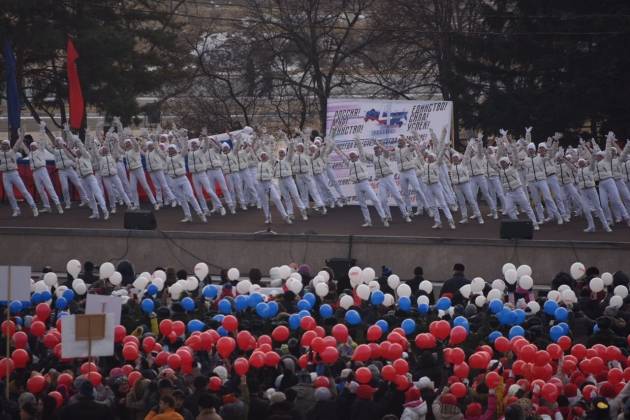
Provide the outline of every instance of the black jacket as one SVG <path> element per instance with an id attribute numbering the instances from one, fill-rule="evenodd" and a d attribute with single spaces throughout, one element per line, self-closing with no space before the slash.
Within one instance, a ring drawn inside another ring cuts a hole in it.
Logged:
<path id="1" fill-rule="evenodd" d="M 110 420 L 113 418 L 113 414 L 109 407 L 105 405 L 97 403 L 91 398 L 80 397 L 76 403 L 67 406 L 60 410 L 59 415 L 59 420 L 82 420 L 86 419 L 93 420 Z"/>

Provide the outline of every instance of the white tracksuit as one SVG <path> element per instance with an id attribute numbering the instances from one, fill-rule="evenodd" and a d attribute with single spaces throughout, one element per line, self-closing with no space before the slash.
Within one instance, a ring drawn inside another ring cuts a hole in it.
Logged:
<path id="1" fill-rule="evenodd" d="M 207 148 L 207 157 L 206 155 L 207 168 L 206 173 L 211 186 L 213 187 L 218 184 L 226 204 L 232 210 L 234 210 L 236 204 L 234 202 L 233 196 L 228 188 L 222 167 L 223 163 L 220 152 L 213 144 L 209 144 Z"/>
<path id="2" fill-rule="evenodd" d="M 587 222 L 589 229 L 594 229 L 594 225 L 591 210 L 593 209 L 603 225 L 605 230 L 608 229 L 608 222 L 604 212 L 600 204 L 600 201 L 595 186 L 594 176 L 590 167 L 585 167 L 581 168 L 578 168 L 575 173 L 575 178 L 581 193 L 580 196 L 582 205 L 583 213 Z"/>
<path id="3" fill-rule="evenodd" d="M 449 174 L 458 202 L 463 221 L 468 218 L 467 202 L 470 206 L 474 215 L 480 218 L 482 217 L 476 198 L 473 194 L 470 182 L 470 177 L 466 165 L 462 162 L 458 164 L 453 163 L 450 167 Z"/>
<path id="4" fill-rule="evenodd" d="M 45 209 L 50 209 L 50 205 L 49 196 L 55 205 L 60 205 L 60 200 L 55 190 L 51 179 L 47 170 L 44 150 L 38 148 L 38 149 L 30 152 L 29 157 L 29 161 L 36 189 Z"/>
<path id="5" fill-rule="evenodd" d="M 235 153 L 231 150 L 227 153 L 222 153 L 221 155 L 223 172 L 225 175 L 226 185 L 233 200 L 233 204 L 236 205 L 236 199 L 244 208 L 247 204 L 244 197 L 240 175 L 238 161 Z"/>
<path id="6" fill-rule="evenodd" d="M 352 161 L 341 155 L 342 159 L 348 166 L 350 174 L 349 175 L 349 179 L 354 183 L 355 191 L 365 223 L 371 224 L 371 219 L 369 210 L 367 204 L 367 199 L 371 200 L 381 219 L 386 219 L 386 214 L 376 194 L 372 188 L 368 180 L 368 174 L 366 166 L 360 160 Z"/>
<path id="7" fill-rule="evenodd" d="M 535 214 L 525 193 L 521 182 L 519 170 L 517 170 L 514 166 L 510 166 L 506 169 L 496 166 L 496 170 L 498 171 L 502 184 L 505 195 L 507 208 L 506 209 L 507 215 L 513 220 L 518 219 L 517 214 L 517 206 L 524 212 L 525 212 L 534 225 L 538 224 Z"/>
<path id="8" fill-rule="evenodd" d="M 313 173 L 313 180 L 314 180 L 320 196 L 325 203 L 330 206 L 334 205 L 338 198 L 329 186 L 329 182 L 327 177 L 325 174 L 326 164 L 320 152 L 315 157 L 311 157 L 311 161 Z"/>
<path id="9" fill-rule="evenodd" d="M 549 187 L 550 191 L 555 197 L 554 201 L 557 207 L 559 212 L 562 216 L 566 218 L 570 216 L 570 214 L 565 207 L 564 203 L 566 199 L 557 177 L 557 167 L 553 160 L 549 159 L 543 158 L 543 165 L 547 179 L 547 183 Z"/>
<path id="10" fill-rule="evenodd" d="M 242 189 L 244 201 L 249 204 L 255 204 L 260 207 L 260 201 L 255 183 L 255 176 L 249 170 L 249 164 L 250 154 L 248 150 L 240 149 L 238 140 L 235 144 L 238 150 L 235 154 L 237 163 L 239 168 L 239 178 L 242 184 Z"/>
<path id="11" fill-rule="evenodd" d="M 263 162 L 259 162 L 256 169 L 256 176 L 258 192 L 261 202 L 264 214 L 267 221 L 271 221 L 271 215 L 269 205 L 270 198 L 271 199 L 284 220 L 288 217 L 284 207 L 278 190 L 276 186 L 273 182 L 273 166 L 270 160 Z"/>
<path id="12" fill-rule="evenodd" d="M 18 189 L 30 207 L 35 209 L 36 205 L 31 195 L 28 191 L 21 178 L 17 169 L 17 159 L 16 150 L 21 146 L 21 142 L 18 142 L 10 149 L 6 151 L 0 149 L 0 171 L 2 174 L 3 186 L 11 207 L 15 212 L 19 212 L 19 208 L 13 190 L 14 187 Z"/>
<path id="13" fill-rule="evenodd" d="M 209 211 L 205 198 L 204 191 L 209 195 L 213 204 L 214 210 L 218 210 L 222 208 L 222 205 L 215 191 L 206 174 L 207 164 L 205 156 L 206 155 L 205 151 L 200 148 L 196 150 L 187 150 L 188 169 L 191 174 L 194 189 L 198 201 L 204 213 L 208 213 Z"/>
<path id="14" fill-rule="evenodd" d="M 280 189 L 281 193 L 287 213 L 291 218 L 293 215 L 293 201 L 300 211 L 304 210 L 306 207 L 300 197 L 297 187 L 293 178 L 291 165 L 287 156 L 283 159 L 278 159 L 273 162 L 273 176 L 279 180 Z"/>
<path id="15" fill-rule="evenodd" d="M 489 192 L 488 181 L 486 177 L 486 166 L 488 162 L 484 154 L 480 156 L 481 151 L 470 157 L 469 163 L 470 171 L 469 169 L 471 188 L 474 196 L 477 197 L 480 190 L 492 213 L 496 212 L 496 202 Z"/>
<path id="16" fill-rule="evenodd" d="M 612 225 L 612 217 L 610 211 L 610 207 L 616 220 L 628 220 L 629 216 L 627 211 L 622 201 L 614 179 L 611 164 L 611 157 L 609 153 L 603 160 L 593 162 L 593 171 L 595 179 L 599 181 L 599 194 L 601 203 L 605 214 L 608 220 Z"/>
<path id="17" fill-rule="evenodd" d="M 521 166 L 525 168 L 528 186 L 531 197 L 535 205 L 537 217 L 541 223 L 544 219 L 544 210 L 542 205 L 541 196 L 545 203 L 547 210 L 551 217 L 561 220 L 562 217 L 552 197 L 546 178 L 546 173 L 543 161 L 546 159 L 537 155 L 535 156 L 528 156 L 521 161 Z"/>
<path id="18" fill-rule="evenodd" d="M 133 148 L 125 151 L 125 160 L 126 160 L 129 172 L 129 188 L 131 192 L 131 198 L 135 206 L 139 208 L 140 204 L 138 190 L 138 184 L 139 182 L 152 205 L 156 205 L 156 201 L 152 191 L 146 179 L 145 173 L 142 165 L 141 154 L 136 143 Z"/>
<path id="19" fill-rule="evenodd" d="M 202 216 L 203 213 L 195 196 L 191 185 L 186 175 L 186 168 L 184 159 L 178 152 L 175 155 L 166 157 L 166 170 L 170 180 L 170 188 L 177 198 L 184 212 L 186 218 L 191 218 L 190 204 L 197 215 Z"/>
<path id="20" fill-rule="evenodd" d="M 422 181 L 426 184 L 429 190 L 436 207 L 434 209 L 434 221 L 437 223 L 441 223 L 440 215 L 437 209 L 441 209 L 449 222 L 453 222 L 453 218 L 444 196 L 443 188 L 439 180 L 439 167 L 442 162 L 442 157 L 443 153 L 439 153 L 437 160 L 433 162 L 424 162 L 421 172 Z"/>
<path id="21" fill-rule="evenodd" d="M 345 200 L 345 197 L 337 180 L 333 169 L 329 161 L 329 157 L 333 150 L 335 145 L 333 141 L 329 141 L 328 143 L 325 143 L 323 147 L 322 158 L 325 164 L 325 175 L 328 180 L 329 186 L 330 184 L 337 194 L 337 199 L 341 199 Z"/>
<path id="22" fill-rule="evenodd" d="M 415 193 L 418 210 L 425 208 L 434 208 L 433 202 L 427 201 L 432 198 L 427 196 L 428 189 L 423 189 L 416 173 L 416 159 L 414 149 L 408 146 L 404 147 L 396 147 L 393 152 L 393 158 L 397 164 L 399 172 L 400 190 L 406 206 L 407 213 L 410 213 L 412 207 L 409 192 L 410 188 Z"/>
<path id="23" fill-rule="evenodd" d="M 293 150 L 294 146 L 292 143 L 289 148 L 289 160 L 292 164 L 292 171 L 295 176 L 296 183 L 300 194 L 301 201 L 307 206 L 309 205 L 309 194 L 312 197 L 316 207 L 323 207 L 324 205 L 312 176 L 312 165 L 309 157 L 306 153 L 294 152 Z"/>
<path id="24" fill-rule="evenodd" d="M 497 171 L 494 168 L 489 162 L 492 159 L 495 164 L 497 163 L 494 159 L 493 155 L 487 155 L 486 158 L 486 171 L 485 173 L 487 181 L 489 194 L 497 205 L 498 206 L 500 201 L 500 206 L 505 212 L 506 205 L 503 188 L 500 178 Z"/>
<path id="25" fill-rule="evenodd" d="M 69 189 L 69 180 L 79 192 L 82 202 L 88 203 L 88 198 L 77 174 L 74 168 L 75 164 L 74 159 L 65 149 L 55 147 L 53 148 L 48 145 L 46 147 L 48 151 L 54 155 L 56 168 L 57 168 L 63 196 L 66 206 L 69 206 L 71 201 L 71 197 Z"/>
<path id="26" fill-rule="evenodd" d="M 160 147 L 155 147 L 154 149 L 145 153 L 145 160 L 148 172 L 156 191 L 156 201 L 165 204 L 172 202 L 176 200 L 174 195 L 171 191 L 164 173 L 165 153 L 158 148 Z"/>
<path id="27" fill-rule="evenodd" d="M 117 202 L 117 197 L 121 198 L 127 207 L 131 207 L 131 202 L 125 191 L 118 173 L 117 163 L 114 157 L 110 154 L 103 156 L 102 154 L 99 158 L 99 164 L 101 179 L 105 187 L 107 193 L 110 209 L 115 210 Z"/>

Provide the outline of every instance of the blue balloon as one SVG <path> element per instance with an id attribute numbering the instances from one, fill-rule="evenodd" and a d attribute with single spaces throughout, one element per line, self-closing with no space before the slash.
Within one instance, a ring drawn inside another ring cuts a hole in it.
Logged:
<path id="1" fill-rule="evenodd" d="M 555 310 L 554 315 L 556 320 L 561 321 L 565 321 L 568 319 L 568 315 L 569 313 L 567 309 L 563 307 L 559 307 Z"/>
<path id="2" fill-rule="evenodd" d="M 248 300 L 248 304 L 250 308 L 254 308 L 260 303 L 264 301 L 264 297 L 260 294 L 258 293 L 254 293 L 249 296 Z"/>
<path id="3" fill-rule="evenodd" d="M 324 304 L 320 306 L 319 311 L 321 317 L 325 319 L 328 318 L 332 317 L 333 313 L 333 311 L 332 307 L 328 304 Z"/>
<path id="4" fill-rule="evenodd" d="M 414 320 L 408 318 L 404 320 L 403 320 L 401 324 L 401 328 L 404 330 L 406 335 L 409 335 L 414 333 L 416 328 L 416 324 Z"/>
<path id="5" fill-rule="evenodd" d="M 400 297 L 398 303 L 399 309 L 403 311 L 408 312 L 411 310 L 411 301 L 409 297 L 403 296 L 404 297 Z"/>
<path id="6" fill-rule="evenodd" d="M 352 309 L 346 312 L 345 316 L 345 320 L 348 324 L 353 325 L 357 325 L 361 323 L 361 316 L 356 310 Z"/>
<path id="7" fill-rule="evenodd" d="M 436 305 L 436 308 L 440 310 L 448 310 L 451 306 L 451 302 L 450 298 L 446 297 L 441 297 L 438 301 Z"/>
<path id="8" fill-rule="evenodd" d="M 73 300 L 75 296 L 74 290 L 68 289 L 64 291 L 62 296 L 69 302 Z"/>
<path id="9" fill-rule="evenodd" d="M 600 332 L 600 329 L 598 324 L 594 324 L 593 329 L 593 334 L 596 334 Z"/>
<path id="10" fill-rule="evenodd" d="M 31 299 L 32 303 L 36 305 L 37 304 L 43 302 L 42 297 L 43 296 L 39 293 L 37 292 L 32 294 Z"/>
<path id="11" fill-rule="evenodd" d="M 219 301 L 218 305 L 218 309 L 221 314 L 230 314 L 232 311 L 232 307 L 230 301 L 225 298 Z"/>
<path id="12" fill-rule="evenodd" d="M 384 299 L 384 294 L 383 292 L 379 290 L 375 290 L 371 295 L 370 300 L 371 298 L 371 303 L 375 305 L 379 305 L 383 303 Z"/>
<path id="13" fill-rule="evenodd" d="M 195 308 L 195 303 L 193 299 L 189 297 L 185 297 L 185 298 L 181 300 L 181 306 L 187 311 L 193 311 Z"/>
<path id="14" fill-rule="evenodd" d="M 316 301 L 316 298 L 314 294 L 309 292 L 305 294 L 304 293 L 303 299 L 308 301 L 310 303 L 311 307 L 315 305 Z"/>
<path id="15" fill-rule="evenodd" d="M 376 321 L 375 325 L 377 325 L 381 330 L 383 334 L 386 334 L 389 330 L 389 326 L 387 322 L 387 321 L 381 319 L 381 320 Z"/>
<path id="16" fill-rule="evenodd" d="M 297 303 L 297 307 L 300 311 L 303 310 L 309 310 L 312 308 L 312 304 L 307 300 L 306 299 L 302 299 Z"/>
<path id="17" fill-rule="evenodd" d="M 30 300 L 28 301 L 21 301 L 22 305 L 22 309 L 27 309 L 31 307 L 32 305 Z"/>
<path id="18" fill-rule="evenodd" d="M 153 300 L 149 299 L 150 298 L 146 298 L 142 300 L 141 305 L 142 310 L 147 314 L 149 314 L 153 312 L 154 308 L 154 304 Z"/>
<path id="19" fill-rule="evenodd" d="M 491 300 L 488 306 L 490 310 L 493 314 L 496 314 L 500 312 L 503 308 L 503 303 L 501 300 L 497 299 L 492 299 L 494 300 Z"/>
<path id="20" fill-rule="evenodd" d="M 203 322 L 197 319 L 193 319 L 188 322 L 187 327 L 188 332 L 191 333 L 197 331 L 202 331 L 204 327 L 205 326 Z"/>
<path id="21" fill-rule="evenodd" d="M 60 319 L 70 315 L 71 314 L 67 311 L 60 311 L 57 315 L 57 319 Z"/>
<path id="22" fill-rule="evenodd" d="M 278 314 L 279 310 L 279 307 L 276 301 L 270 301 L 268 304 L 268 317 L 270 318 L 274 317 Z"/>
<path id="23" fill-rule="evenodd" d="M 269 307 L 268 309 L 268 304 L 263 302 L 261 302 L 256 305 L 255 309 L 257 314 L 262 318 L 266 318 L 268 315 Z"/>
<path id="24" fill-rule="evenodd" d="M 16 314 L 22 311 L 23 307 L 22 303 L 20 301 L 16 300 L 15 300 L 11 302 L 9 306 L 10 312 L 12 314 Z"/>
<path id="25" fill-rule="evenodd" d="M 469 324 L 468 320 L 464 317 L 463 316 L 459 316 L 455 318 L 453 322 L 453 326 L 461 326 L 465 328 L 467 332 L 468 330 L 469 332 Z"/>
<path id="26" fill-rule="evenodd" d="M 489 341 L 492 343 L 498 338 L 502 336 L 502 333 L 499 331 L 494 330 L 496 331 L 492 331 L 488 336 Z"/>
<path id="27" fill-rule="evenodd" d="M 558 325 L 555 325 L 550 328 L 549 334 L 552 341 L 557 342 L 559 338 L 565 335 L 564 331 L 562 327 Z"/>
<path id="28" fill-rule="evenodd" d="M 24 325 L 24 321 L 21 317 L 17 316 L 15 318 L 14 316 L 14 321 L 18 326 L 22 326 Z"/>
<path id="29" fill-rule="evenodd" d="M 517 309 L 512 312 L 516 315 L 516 320 L 515 324 L 521 324 L 525 321 L 526 315 L 525 311 L 524 311 L 521 309 Z"/>
<path id="30" fill-rule="evenodd" d="M 300 321 L 301 319 L 299 315 L 297 314 L 291 314 L 289 317 L 289 325 L 290 329 L 295 330 L 299 328 L 300 326 Z"/>
<path id="31" fill-rule="evenodd" d="M 422 314 L 426 314 L 429 312 L 430 308 L 431 307 L 427 304 L 423 303 L 423 304 L 418 305 L 418 312 Z"/>
<path id="32" fill-rule="evenodd" d="M 61 297 L 57 299 L 55 303 L 55 308 L 58 309 L 66 309 L 68 305 L 68 304 L 67 300 L 63 297 Z"/>
<path id="33" fill-rule="evenodd" d="M 311 316 L 311 313 L 307 310 L 300 310 L 302 311 L 298 312 L 299 318 L 301 319 L 307 316 Z"/>
<path id="34" fill-rule="evenodd" d="M 157 294 L 158 292 L 158 287 L 154 284 L 150 284 L 147 288 L 146 290 L 147 294 L 153 296 Z"/>
<path id="35" fill-rule="evenodd" d="M 221 314 L 216 314 L 216 315 L 212 317 L 212 320 L 216 321 L 220 323 L 222 323 L 225 317 L 225 315 Z"/>
<path id="36" fill-rule="evenodd" d="M 563 329 L 564 335 L 568 335 L 570 332 L 570 328 L 568 324 L 564 322 L 561 322 L 556 325 L 560 326 Z"/>
<path id="37" fill-rule="evenodd" d="M 544 304 L 543 308 L 545 313 L 548 315 L 553 316 L 555 315 L 555 312 L 558 307 L 558 305 L 556 301 L 552 300 L 547 300 Z"/>
<path id="38" fill-rule="evenodd" d="M 248 297 L 244 295 L 238 295 L 235 299 L 235 306 L 237 311 L 239 312 L 243 311 L 248 308 Z"/>
<path id="39" fill-rule="evenodd" d="M 223 336 L 227 336 L 229 333 L 223 326 L 219 326 L 216 331 L 217 331 L 218 334 L 223 337 Z"/>
<path id="40" fill-rule="evenodd" d="M 510 325 L 512 320 L 512 312 L 511 310 L 507 308 L 503 308 L 501 311 L 496 314 L 497 317 L 501 325 Z"/>
<path id="41" fill-rule="evenodd" d="M 508 336 L 509 339 L 511 339 L 515 337 L 524 336 L 525 332 L 524 328 L 518 325 L 514 325 L 510 330 Z"/>
<path id="42" fill-rule="evenodd" d="M 209 299 L 213 299 L 217 297 L 218 293 L 218 288 L 213 285 L 207 285 L 202 289 L 202 293 L 205 298 Z"/>
<path id="43" fill-rule="evenodd" d="M 45 291 L 40 293 L 41 297 L 41 302 L 45 302 L 50 300 L 52 299 L 52 295 L 50 291 Z"/>

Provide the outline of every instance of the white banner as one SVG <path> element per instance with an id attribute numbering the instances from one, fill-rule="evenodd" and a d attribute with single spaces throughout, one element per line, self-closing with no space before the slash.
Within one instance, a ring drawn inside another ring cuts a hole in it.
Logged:
<path id="1" fill-rule="evenodd" d="M 430 139 L 430 128 L 439 136 L 443 128 L 447 130 L 446 138 L 450 140 L 453 108 L 452 102 L 448 101 L 381 100 L 332 98 L 328 100 L 327 113 L 327 138 L 333 138 L 340 149 L 347 153 L 352 150 L 356 150 L 354 140 L 355 136 L 359 134 L 365 150 L 371 153 L 376 140 L 383 142 L 385 146 L 395 147 L 400 135 L 410 135 L 414 132 L 418 132 L 421 140 Z M 330 162 L 344 194 L 351 204 L 357 204 L 354 188 L 348 177 L 349 171 L 334 151 L 331 155 Z M 370 169 L 370 181 L 375 190 L 378 191 L 377 184 L 374 179 L 373 165 L 368 165 Z M 392 162 L 392 167 L 398 185 L 398 176 L 396 164 Z M 390 205 L 394 204 L 390 198 Z"/>

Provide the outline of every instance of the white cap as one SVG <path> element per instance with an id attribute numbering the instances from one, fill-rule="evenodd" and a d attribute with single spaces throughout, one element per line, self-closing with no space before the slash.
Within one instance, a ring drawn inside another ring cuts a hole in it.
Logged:
<path id="1" fill-rule="evenodd" d="M 199 145 L 200 143 L 198 139 L 192 139 L 189 141 L 190 145 Z"/>
<path id="2" fill-rule="evenodd" d="M 264 151 L 262 151 L 259 156 L 262 158 L 264 156 L 268 156 L 268 154 Z"/>
<path id="3" fill-rule="evenodd" d="M 10 141 L 6 139 L 5 139 L 0 143 L 10 145 Z"/>
<path id="4" fill-rule="evenodd" d="M 154 145 L 153 141 L 148 141 L 144 144 L 147 146 Z"/>
<path id="5" fill-rule="evenodd" d="M 296 149 L 297 147 L 301 147 L 304 148 L 304 144 L 302 143 L 297 143 L 296 145 Z"/>
<path id="6" fill-rule="evenodd" d="M 530 150 L 536 150 L 536 147 L 534 143 L 530 143 L 527 145 L 527 149 Z"/>
<path id="7" fill-rule="evenodd" d="M 547 150 L 548 147 L 547 147 L 546 143 L 541 143 L 538 145 L 538 149 L 543 149 Z"/>
<path id="8" fill-rule="evenodd" d="M 167 147 L 167 149 L 171 149 L 177 151 L 177 146 L 174 144 L 169 144 Z"/>
<path id="9" fill-rule="evenodd" d="M 604 157 L 606 156 L 606 152 L 602 151 L 600 151 L 596 152 L 596 155 L 599 156 Z"/>
<path id="10" fill-rule="evenodd" d="M 29 146 L 30 147 L 39 147 L 38 143 L 36 141 L 32 141 Z"/>
<path id="11" fill-rule="evenodd" d="M 280 153 L 286 153 L 286 149 L 284 148 L 279 148 L 278 151 Z"/>
<path id="12" fill-rule="evenodd" d="M 585 164 L 588 162 L 585 159 L 581 158 L 579 159 L 578 160 L 578 164 Z"/>
<path id="13" fill-rule="evenodd" d="M 223 148 L 221 149 L 226 149 L 231 150 L 231 148 L 230 144 L 226 143 L 223 143 L 221 147 Z"/>
<path id="14" fill-rule="evenodd" d="M 132 140 L 130 139 L 125 139 L 124 142 L 126 144 L 132 144 Z"/>
<path id="15" fill-rule="evenodd" d="M 358 157 L 359 156 L 357 152 L 353 151 L 350 151 L 349 154 L 349 156 L 354 156 Z"/>
<path id="16" fill-rule="evenodd" d="M 314 139 L 314 142 L 321 142 L 319 143 L 323 142 L 323 141 L 322 137 L 318 136 L 317 135 Z"/>
<path id="17" fill-rule="evenodd" d="M 510 162 L 509 158 L 504 156 L 499 159 L 499 162 L 504 162 L 508 164 L 510 163 Z"/>

